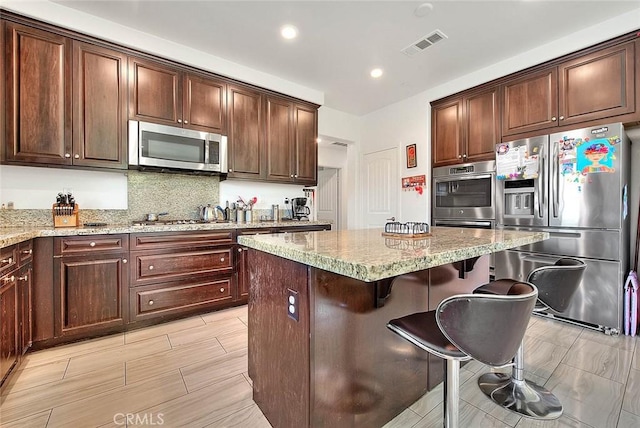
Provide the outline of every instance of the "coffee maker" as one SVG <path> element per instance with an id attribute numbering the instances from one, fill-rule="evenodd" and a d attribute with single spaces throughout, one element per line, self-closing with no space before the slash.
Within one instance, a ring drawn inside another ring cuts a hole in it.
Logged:
<path id="1" fill-rule="evenodd" d="M 292 219 L 297 220 L 309 220 L 309 216 L 311 212 L 309 206 L 307 206 L 307 197 L 296 197 L 291 199 L 292 211 Z"/>

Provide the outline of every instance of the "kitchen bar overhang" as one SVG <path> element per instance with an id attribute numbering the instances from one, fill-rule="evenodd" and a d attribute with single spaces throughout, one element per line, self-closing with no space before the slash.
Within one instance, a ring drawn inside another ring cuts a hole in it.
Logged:
<path id="1" fill-rule="evenodd" d="M 547 233 L 497 230 L 433 227 L 431 236 L 423 239 L 401 239 L 384 237 L 380 229 L 290 233 L 239 237 L 239 244 L 249 247 L 248 260 L 250 280 L 249 307 L 249 375 L 252 379 L 254 400 L 274 427 L 304 426 L 364 427 L 383 426 L 443 380 L 443 361 L 421 351 L 386 330 L 386 323 L 391 319 L 415 312 L 435 309 L 439 302 L 453 294 L 467 293 L 489 281 L 489 253 L 549 239 Z"/>

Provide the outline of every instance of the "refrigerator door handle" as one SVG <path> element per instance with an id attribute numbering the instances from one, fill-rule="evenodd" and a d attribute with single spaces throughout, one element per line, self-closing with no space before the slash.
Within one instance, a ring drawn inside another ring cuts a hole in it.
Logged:
<path id="1" fill-rule="evenodd" d="M 559 202 L 558 198 L 560 191 L 559 187 L 560 183 L 560 177 L 558 165 L 558 155 L 559 157 L 558 148 L 558 144 L 553 143 L 553 158 L 551 159 L 552 173 L 554 184 L 550 188 L 552 189 L 553 205 L 553 217 L 557 218 L 558 216 Z"/>
<path id="2" fill-rule="evenodd" d="M 541 159 L 542 161 L 539 167 L 542 167 L 542 172 L 540 175 L 541 179 L 539 180 L 538 187 L 538 214 L 540 218 L 544 218 L 544 213 L 546 202 L 544 199 L 546 194 L 545 189 L 545 181 L 544 183 L 545 177 L 544 167 L 546 164 L 546 157 L 544 151 L 544 146 L 542 146 L 541 153 Z"/>

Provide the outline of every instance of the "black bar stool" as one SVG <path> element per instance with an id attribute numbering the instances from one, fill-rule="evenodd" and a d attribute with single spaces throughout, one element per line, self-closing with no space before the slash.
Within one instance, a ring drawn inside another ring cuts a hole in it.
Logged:
<path id="1" fill-rule="evenodd" d="M 388 328 L 421 349 L 446 360 L 444 388 L 444 427 L 453 428 L 458 427 L 459 397 L 459 379 L 460 361 L 475 359 L 485 364 L 497 367 L 503 366 L 512 360 L 524 336 L 537 296 L 537 288 L 529 283 L 512 280 L 501 280 L 491 283 L 497 292 L 493 294 L 465 294 L 452 296 L 442 301 L 434 311 L 416 313 L 389 321 Z"/>
<path id="2" fill-rule="evenodd" d="M 478 385 L 483 392 L 496 403 L 505 408 L 530 418 L 548 420 L 559 418 L 563 411 L 562 405 L 556 396 L 546 389 L 524 378 L 524 340 L 514 357 L 511 376 L 504 373 L 487 373 L 478 378 Z M 527 281 L 533 283 L 538 289 L 538 300 L 533 311 L 551 311 L 561 315 L 568 307 L 572 297 L 580 285 L 586 266 L 582 261 L 570 258 L 561 258 L 554 265 L 541 267 L 533 270 L 528 276 Z M 492 293 L 483 286 L 476 289 L 473 293 Z"/>

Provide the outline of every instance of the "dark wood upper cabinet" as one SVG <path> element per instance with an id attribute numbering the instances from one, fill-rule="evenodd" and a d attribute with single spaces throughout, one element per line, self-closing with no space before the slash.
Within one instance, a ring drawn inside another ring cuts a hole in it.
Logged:
<path id="1" fill-rule="evenodd" d="M 494 147 L 500 140 L 498 87 L 490 87 L 480 91 L 472 92 L 463 97 L 456 97 L 433 103 L 432 108 L 432 161 L 434 166 L 440 166 L 494 159 Z"/>
<path id="2" fill-rule="evenodd" d="M 225 133 L 226 129 L 225 101 L 226 97 L 226 84 L 223 80 L 203 76 L 158 62 L 130 56 L 129 72 L 130 100 L 129 117 L 133 119 L 217 133 Z"/>
<path id="3" fill-rule="evenodd" d="M 317 181 L 317 109 L 300 105 L 296 105 L 294 110 L 295 116 L 295 155 L 296 167 L 294 175 L 296 183 L 302 184 L 315 185 Z"/>
<path id="4" fill-rule="evenodd" d="M 255 179 L 259 180 L 265 178 L 265 161 L 262 128 L 263 115 L 262 108 L 262 93 L 247 87 L 242 86 L 230 85 L 228 89 L 228 114 L 229 118 L 228 133 L 228 144 L 229 148 L 228 159 L 229 168 L 228 177 L 235 178 Z"/>
<path id="5" fill-rule="evenodd" d="M 552 132 L 553 128 L 576 124 L 584 124 L 617 116 L 617 120 L 623 120 L 625 116 L 636 112 L 636 94 L 638 90 L 636 86 L 636 46 L 633 41 L 601 49 L 535 72 L 526 73 L 503 85 L 503 111 L 502 134 L 506 136 L 534 131 L 545 130 Z"/>
<path id="6" fill-rule="evenodd" d="M 274 96 L 267 96 L 265 100 L 267 163 L 267 181 L 315 185 L 317 181 L 317 109 L 314 107 L 298 104 L 288 99 Z"/>
<path id="7" fill-rule="evenodd" d="M 267 153 L 267 180 L 272 181 L 292 182 L 294 178 L 294 126 L 293 122 L 294 118 L 294 104 L 290 101 L 283 98 L 272 96 L 267 96 L 265 102 L 265 108 L 266 124 L 265 129 Z"/>
<path id="8" fill-rule="evenodd" d="M 71 106 L 71 41 L 63 36 L 7 21 L 5 29 L 6 54 L 6 142 L 4 157 L 6 161 L 41 163 L 63 165 L 72 163 Z"/>
<path id="9" fill-rule="evenodd" d="M 601 50 L 562 64 L 558 68 L 559 101 L 558 118 L 558 125 L 565 125 L 608 117 L 622 115 L 635 112 L 636 73 L 635 66 L 635 46 L 634 41 L 620 45 Z"/>
<path id="10" fill-rule="evenodd" d="M 127 58 L 125 54 L 82 42 L 73 41 L 73 165 L 119 168 L 127 169 L 127 100 L 126 96 Z"/>

